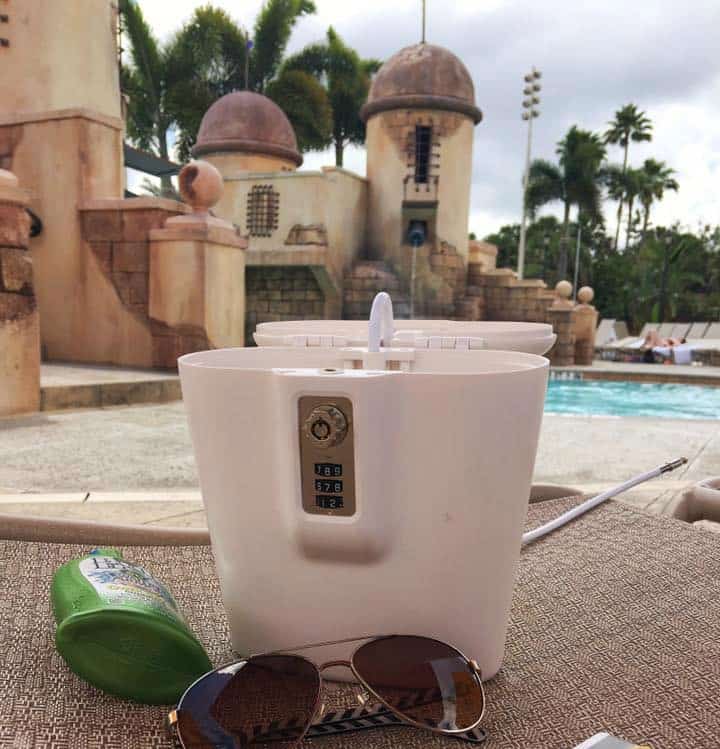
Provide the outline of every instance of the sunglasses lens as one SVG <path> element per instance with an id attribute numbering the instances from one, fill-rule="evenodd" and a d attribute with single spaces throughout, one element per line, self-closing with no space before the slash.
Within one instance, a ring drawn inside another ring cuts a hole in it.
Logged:
<path id="1" fill-rule="evenodd" d="M 476 725 L 483 713 L 484 701 L 480 679 L 462 654 L 447 644 L 427 638 L 411 636 L 390 636 L 369 642 L 358 649 L 353 658 L 353 665 L 357 673 L 381 699 L 403 716 L 423 725 L 444 730 L 466 730 Z"/>
<path id="2" fill-rule="evenodd" d="M 220 746 L 277 749 L 290 749 L 296 745 L 312 720 L 319 696 L 320 678 L 316 667 L 307 660 L 294 656 L 270 655 L 257 657 L 209 673 L 189 689 L 178 706 L 178 732 L 185 749 L 213 749 Z"/>

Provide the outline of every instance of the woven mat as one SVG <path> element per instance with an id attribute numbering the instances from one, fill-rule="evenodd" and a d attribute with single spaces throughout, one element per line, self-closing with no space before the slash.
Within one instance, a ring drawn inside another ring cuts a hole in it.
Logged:
<path id="1" fill-rule="evenodd" d="M 720 538 L 676 521 L 653 517 L 612 501 L 549 538 L 529 547 L 522 554 L 503 670 L 488 686 L 487 749 L 568 749 L 602 729 L 657 749 L 711 749 L 720 745 Z M 81 546 L 0 542 L 0 747 L 58 749 L 137 749 L 172 746 L 164 730 L 165 709 L 136 705 L 103 695 L 71 674 L 55 651 L 48 591 L 52 572 L 58 565 L 87 551 Z M 228 631 L 209 548 L 135 548 L 127 550 L 127 557 L 142 564 L 168 584 L 215 663 L 230 659 Z M 463 746 L 456 741 L 411 728 L 393 728 L 307 742 L 321 749 L 377 749 Z M 529 525 L 536 525 L 573 504 L 572 500 L 557 500 L 530 507 Z"/>

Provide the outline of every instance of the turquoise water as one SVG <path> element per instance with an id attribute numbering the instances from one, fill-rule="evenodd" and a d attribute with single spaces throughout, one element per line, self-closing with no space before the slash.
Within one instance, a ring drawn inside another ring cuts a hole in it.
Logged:
<path id="1" fill-rule="evenodd" d="M 544 410 L 549 413 L 624 416 L 644 416 L 658 418 L 697 419 L 720 419 L 720 388 L 693 385 L 637 383 L 633 382 L 565 380 L 554 379 L 550 381 Z"/>

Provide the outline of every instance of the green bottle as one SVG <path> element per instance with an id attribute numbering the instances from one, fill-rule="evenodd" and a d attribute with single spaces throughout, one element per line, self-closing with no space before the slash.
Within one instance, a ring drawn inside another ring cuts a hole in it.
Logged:
<path id="1" fill-rule="evenodd" d="M 57 649 L 73 672 L 105 692 L 147 704 L 174 704 L 190 684 L 213 667 L 203 647 L 188 628 L 167 588 L 144 569 L 123 560 L 120 553 L 113 549 L 96 549 L 88 556 L 68 562 L 57 570 L 52 581 L 51 595 L 54 614 L 57 625 L 56 642 Z"/>

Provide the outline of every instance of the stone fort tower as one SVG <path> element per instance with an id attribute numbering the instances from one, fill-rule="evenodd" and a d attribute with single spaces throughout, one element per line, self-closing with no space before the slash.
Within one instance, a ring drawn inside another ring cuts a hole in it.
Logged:
<path id="1" fill-rule="evenodd" d="M 401 49 L 384 64 L 374 79 L 361 115 L 367 126 L 368 230 L 368 258 L 388 261 L 401 275 L 406 276 L 411 254 L 407 234 L 411 221 L 420 221 L 426 230 L 425 259 L 443 243 L 455 249 L 465 263 L 468 255 L 468 228 L 474 127 L 483 117 L 475 102 L 472 78 L 463 63 L 449 50 L 432 44 L 422 43 Z"/>
<path id="2" fill-rule="evenodd" d="M 109 0 L 33 0 L 29 2 L 0 3 L 0 10 L 7 15 L 7 22 L 0 25 L 0 36 L 6 37 L 0 48 L 0 167 L 12 171 L 31 195 L 30 207 L 41 220 L 44 228 L 31 242 L 43 348 L 48 358 L 71 360 L 112 361 L 119 350 L 126 361 L 135 343 L 136 320 L 122 317 L 122 303 L 115 298 L 83 244 L 80 210 L 95 199 L 123 195 L 123 129 L 118 71 L 116 3 Z"/>

